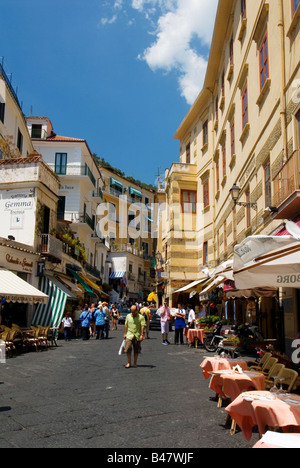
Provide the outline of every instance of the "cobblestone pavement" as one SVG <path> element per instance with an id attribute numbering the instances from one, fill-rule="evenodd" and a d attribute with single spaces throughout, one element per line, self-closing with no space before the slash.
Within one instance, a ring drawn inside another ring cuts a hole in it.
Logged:
<path id="1" fill-rule="evenodd" d="M 93 339 L 87 342 L 77 340 L 67 343 L 59 340 L 59 347 L 43 351 L 26 353 L 7 360 L 6 364 L 0 364 L 0 448 L 154 448 L 158 449 L 171 448 L 250 448 L 259 438 L 255 433 L 250 444 L 246 442 L 241 432 L 232 437 L 229 432 L 229 427 L 225 425 L 226 413 L 224 408 L 218 409 L 213 393 L 208 387 L 208 381 L 204 379 L 199 366 L 206 352 L 202 349 L 190 348 L 186 345 L 162 346 L 159 331 L 151 331 L 150 339 L 145 341 L 137 368 L 125 369 L 126 357 L 117 355 L 122 339 L 123 326 L 113 333 L 109 340 L 97 341 Z M 173 333 L 170 338 L 173 342 Z"/>

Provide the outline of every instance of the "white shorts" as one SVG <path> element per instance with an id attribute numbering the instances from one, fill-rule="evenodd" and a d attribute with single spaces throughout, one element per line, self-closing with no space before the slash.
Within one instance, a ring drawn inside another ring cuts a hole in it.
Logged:
<path id="1" fill-rule="evenodd" d="M 161 322 L 161 333 L 164 334 L 168 334 L 169 332 L 169 322 Z"/>

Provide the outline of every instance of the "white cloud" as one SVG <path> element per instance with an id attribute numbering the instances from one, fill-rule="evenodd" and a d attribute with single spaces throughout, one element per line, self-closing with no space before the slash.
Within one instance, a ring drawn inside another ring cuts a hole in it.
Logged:
<path id="1" fill-rule="evenodd" d="M 152 33 L 155 37 L 155 41 L 139 55 L 139 59 L 144 60 L 153 71 L 173 72 L 178 75 L 178 81 L 181 94 L 189 104 L 193 103 L 202 87 L 206 71 L 207 63 L 204 50 L 210 45 L 218 0 L 131 0 L 131 8 L 144 15 L 149 21 L 153 29 Z M 113 7 L 115 13 L 125 10 L 125 0 L 115 0 Z M 117 20 L 117 13 L 110 19 L 102 19 L 102 24 L 111 24 Z"/>
<path id="2" fill-rule="evenodd" d="M 155 71 L 160 69 L 168 72 L 175 71 L 179 72 L 179 84 L 181 94 L 189 104 L 193 103 L 202 87 L 205 75 L 207 63 L 205 58 L 192 45 L 195 38 L 206 46 L 210 44 L 215 17 L 217 0 L 176 0 L 176 2 L 167 2 L 175 4 L 171 10 L 160 16 L 157 23 L 156 40 L 140 57 L 145 60 L 151 69 Z M 145 4 L 151 2 L 146 0 L 133 0 Z M 158 2 L 154 0 L 150 3 L 156 3 Z"/>

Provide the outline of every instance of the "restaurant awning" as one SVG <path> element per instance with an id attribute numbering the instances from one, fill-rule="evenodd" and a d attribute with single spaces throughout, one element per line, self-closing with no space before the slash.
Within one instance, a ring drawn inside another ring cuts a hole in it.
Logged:
<path id="1" fill-rule="evenodd" d="M 208 278 L 206 277 L 199 280 L 195 281 L 178 290 L 174 291 L 173 295 L 174 294 L 181 293 L 189 293 L 195 291 L 197 291 L 197 287 L 201 286 Z"/>
<path id="2" fill-rule="evenodd" d="M 103 296 L 108 298 L 110 297 L 108 294 L 104 293 L 100 286 L 99 286 L 87 277 L 85 275 L 81 274 L 80 273 L 81 278 L 95 291 L 97 295 Z"/>
<path id="3" fill-rule="evenodd" d="M 19 277 L 14 273 L 8 270 L 0 269 L 0 298 L 4 298 L 6 302 L 28 303 L 43 304 L 48 304 L 48 295 L 34 287 Z"/>
<path id="4" fill-rule="evenodd" d="M 84 289 L 88 296 L 94 297 L 95 295 L 94 291 L 89 287 L 89 286 L 78 273 L 72 270 L 69 270 L 70 272 L 80 284 Z"/>
<path id="5" fill-rule="evenodd" d="M 82 298 L 82 290 L 77 286 L 69 279 L 62 275 L 57 275 L 58 279 L 70 289 L 74 295 L 80 298 Z"/>
<path id="6" fill-rule="evenodd" d="M 300 288 L 300 242 L 291 236 L 253 236 L 247 238 L 240 244 L 235 247 L 234 252 L 234 267 L 233 265 L 235 284 L 238 289 L 248 289 L 270 287 L 277 288 L 281 287 L 296 288 Z"/>
<path id="7" fill-rule="evenodd" d="M 120 279 L 125 278 L 123 277 L 127 274 L 125 273 L 127 272 L 121 271 L 117 272 L 111 272 L 110 277 L 108 278 L 113 279 Z"/>
<path id="8" fill-rule="evenodd" d="M 61 288 L 61 284 L 56 280 L 51 279 L 45 276 L 42 280 L 42 290 L 49 298 L 48 305 L 40 304 L 34 314 L 32 322 L 34 326 L 40 325 L 44 327 L 50 326 L 51 327 L 58 328 L 60 325 L 64 314 L 66 303 L 68 298 L 68 294 L 65 290 Z"/>

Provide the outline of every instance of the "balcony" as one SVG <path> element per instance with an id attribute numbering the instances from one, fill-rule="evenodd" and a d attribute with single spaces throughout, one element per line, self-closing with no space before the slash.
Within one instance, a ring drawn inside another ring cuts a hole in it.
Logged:
<path id="1" fill-rule="evenodd" d="M 280 171 L 273 181 L 273 187 L 272 206 L 276 207 L 278 211 L 274 217 L 274 219 L 293 219 L 300 211 L 300 190 L 299 157 L 299 150 L 296 150 L 289 159 L 282 167 Z"/>
<path id="2" fill-rule="evenodd" d="M 127 252 L 140 257 L 143 258 L 144 254 L 144 251 L 136 248 L 131 244 L 116 244 L 112 243 L 111 246 L 111 252 L 115 253 L 116 252 Z"/>
<path id="3" fill-rule="evenodd" d="M 53 260 L 54 263 L 61 263 L 62 259 L 63 247 L 63 243 L 59 240 L 52 236 L 48 234 L 44 234 L 40 235 L 41 240 L 40 247 L 40 253 L 43 255 L 48 257 Z"/>
<path id="4" fill-rule="evenodd" d="M 76 164 L 69 164 L 58 166 L 52 163 L 48 163 L 48 166 L 60 177 L 68 177 L 72 178 L 77 177 L 88 177 L 92 185 L 91 190 L 95 190 L 96 184 L 96 180 L 87 164 L 83 165 L 83 166 Z"/>

